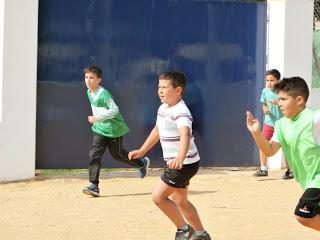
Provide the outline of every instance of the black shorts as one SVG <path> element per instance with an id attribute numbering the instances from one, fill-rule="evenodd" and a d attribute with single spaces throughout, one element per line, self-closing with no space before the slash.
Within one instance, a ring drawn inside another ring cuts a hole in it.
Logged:
<path id="1" fill-rule="evenodd" d="M 188 185 L 191 178 L 198 172 L 199 166 L 199 161 L 196 162 L 191 164 L 187 164 L 183 165 L 182 169 L 179 170 L 175 169 L 169 169 L 167 165 L 165 166 L 164 171 L 164 172 L 161 177 L 162 181 L 166 183 L 168 185 L 175 188 L 184 188 Z"/>
<path id="2" fill-rule="evenodd" d="M 305 218 L 311 218 L 320 213 L 320 205 L 319 207 L 320 201 L 320 189 L 316 188 L 307 188 L 301 197 L 298 204 L 297 205 L 294 213 L 298 216 Z"/>

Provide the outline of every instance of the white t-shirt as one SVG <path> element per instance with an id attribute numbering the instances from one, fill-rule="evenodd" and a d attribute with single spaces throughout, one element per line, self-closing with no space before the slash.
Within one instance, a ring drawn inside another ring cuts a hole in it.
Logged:
<path id="1" fill-rule="evenodd" d="M 192 136 L 192 122 L 193 118 L 188 108 L 185 104 L 183 100 L 175 105 L 170 107 L 166 104 L 162 104 L 158 109 L 157 120 L 156 124 L 159 130 L 160 140 L 163 152 L 164 161 L 168 161 L 177 157 L 179 151 L 180 143 L 180 138 L 179 127 L 189 127 L 191 135 Z M 193 137 L 190 137 L 190 144 L 188 152 L 183 164 L 190 164 L 199 161 L 200 159 Z"/>
<path id="2" fill-rule="evenodd" d="M 315 142 L 316 143 L 320 145 L 320 111 L 316 112 L 313 124 L 313 134 Z M 279 141 L 274 131 L 273 137 L 272 135 L 271 141 L 279 143 Z"/>

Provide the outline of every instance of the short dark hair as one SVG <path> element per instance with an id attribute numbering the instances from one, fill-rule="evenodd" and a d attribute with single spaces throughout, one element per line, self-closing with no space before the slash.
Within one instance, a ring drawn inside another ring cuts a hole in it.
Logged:
<path id="1" fill-rule="evenodd" d="M 283 80 L 282 80 L 274 86 L 275 91 L 278 93 L 281 91 L 286 93 L 288 95 L 294 97 L 301 96 L 304 98 L 305 102 L 307 102 L 309 95 L 309 89 L 307 84 L 303 78 L 296 76 L 298 77 L 283 78 Z"/>
<path id="2" fill-rule="evenodd" d="M 85 74 L 89 72 L 91 72 L 97 75 L 98 78 L 102 78 L 102 72 L 101 68 L 95 65 L 90 65 L 92 66 L 89 66 L 83 69 L 83 73 Z"/>
<path id="3" fill-rule="evenodd" d="M 268 75 L 272 75 L 273 76 L 278 80 L 280 80 L 281 76 L 280 72 L 276 69 L 271 69 L 266 72 L 266 77 Z"/>
<path id="4" fill-rule="evenodd" d="M 186 77 L 184 73 L 176 70 L 171 70 L 166 72 L 165 72 L 159 75 L 159 80 L 162 79 L 166 80 L 170 80 L 172 85 L 174 88 L 181 87 L 182 89 L 182 95 L 184 91 L 186 86 Z"/>

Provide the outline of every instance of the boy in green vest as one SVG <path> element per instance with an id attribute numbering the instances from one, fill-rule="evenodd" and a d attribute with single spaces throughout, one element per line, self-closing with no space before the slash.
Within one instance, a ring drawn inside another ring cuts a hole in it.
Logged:
<path id="1" fill-rule="evenodd" d="M 257 119 L 249 112 L 246 113 L 247 117 L 247 127 L 261 151 L 267 156 L 272 156 L 282 147 L 283 152 L 297 181 L 305 191 L 301 197 L 297 205 L 294 213 L 297 221 L 307 227 L 320 231 L 320 151 L 320 111 L 305 106 L 309 96 L 309 89 L 304 79 L 297 77 L 285 78 L 274 86 L 275 90 L 278 94 L 279 100 L 279 106 L 283 113 L 284 117 L 276 122 L 275 127 L 275 133 L 269 143 L 263 136 L 260 130 L 260 125 Z"/>
<path id="2" fill-rule="evenodd" d="M 99 177 L 102 157 L 107 147 L 109 148 L 110 153 L 114 159 L 132 166 L 138 168 L 140 177 L 143 178 L 147 173 L 148 167 L 150 162 L 149 158 L 145 157 L 134 159 L 128 159 L 128 151 L 123 148 L 122 144 L 123 136 L 130 131 L 129 130 L 120 112 L 118 107 L 114 101 L 112 95 L 104 88 L 100 84 L 102 77 L 102 70 L 98 67 L 93 65 L 85 68 L 84 70 L 85 82 L 88 89 L 87 91 L 87 95 L 90 102 L 93 114 L 92 116 L 88 116 L 88 120 L 92 125 L 92 130 L 94 135 L 93 142 L 89 155 L 90 159 L 89 170 L 89 185 L 83 189 L 83 193 L 96 197 L 100 197 L 99 188 Z"/>

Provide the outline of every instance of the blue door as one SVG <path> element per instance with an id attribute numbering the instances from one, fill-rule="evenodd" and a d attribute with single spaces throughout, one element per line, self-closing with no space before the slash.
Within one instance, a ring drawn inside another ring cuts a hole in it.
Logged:
<path id="1" fill-rule="evenodd" d="M 37 136 L 36 168 L 86 168 L 89 162 L 88 155 L 92 140 L 92 135 L 87 118 L 91 111 L 87 98 L 82 69 L 88 65 L 97 64 L 103 69 L 103 86 L 111 91 L 130 129 L 130 133 L 124 137 L 124 146 L 129 150 L 141 145 L 155 124 L 157 110 L 160 102 L 157 96 L 158 74 L 169 69 L 179 69 L 187 74 L 188 82 L 184 98 L 194 117 L 193 132 L 200 154 L 203 166 L 250 166 L 258 164 L 257 150 L 246 128 L 245 121 L 245 112 L 248 108 L 261 118 L 259 99 L 261 90 L 264 84 L 266 24 L 266 2 L 261 1 L 257 2 L 212 0 L 48 0 L 39 2 L 38 61 Z M 158 144 L 149 154 L 152 160 L 151 167 L 161 167 L 163 163 L 161 149 Z M 103 167 L 128 167 L 115 161 L 106 153 L 103 159 Z"/>

